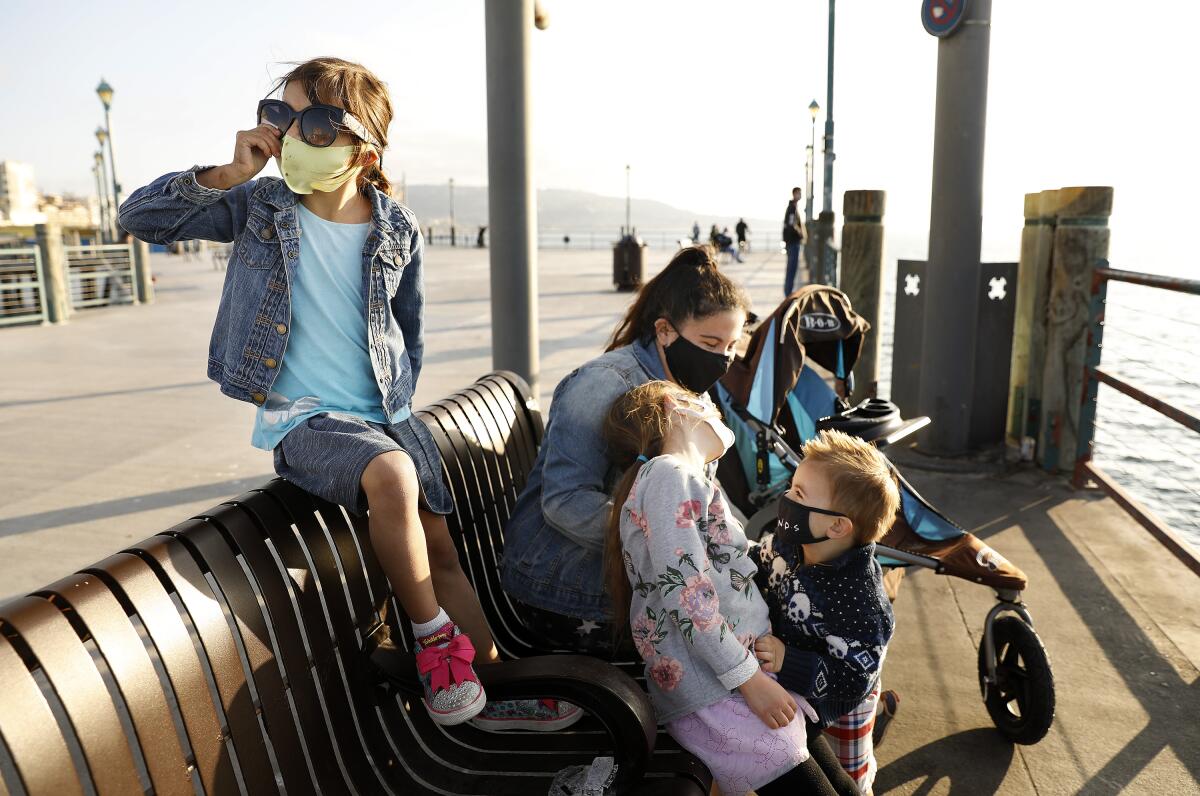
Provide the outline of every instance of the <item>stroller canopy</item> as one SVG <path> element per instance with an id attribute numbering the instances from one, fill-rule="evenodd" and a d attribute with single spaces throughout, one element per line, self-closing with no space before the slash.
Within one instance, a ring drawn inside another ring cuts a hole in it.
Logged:
<path id="1" fill-rule="evenodd" d="M 823 285 L 808 285 L 790 295 L 761 323 L 752 336 L 745 354 L 734 363 L 720 383 L 733 403 L 744 408 L 757 419 L 770 425 L 775 423 L 789 395 L 796 387 L 807 357 L 842 380 L 849 374 L 860 356 L 870 324 L 853 310 L 847 296 L 837 289 Z"/>

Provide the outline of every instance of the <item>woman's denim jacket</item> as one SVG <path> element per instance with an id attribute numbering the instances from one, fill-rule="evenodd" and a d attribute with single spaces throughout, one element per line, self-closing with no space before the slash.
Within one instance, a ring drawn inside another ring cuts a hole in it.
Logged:
<path id="1" fill-rule="evenodd" d="M 616 349 L 586 363 L 561 381 L 554 392 L 545 435 L 532 471 L 505 530 L 505 546 L 502 564 L 502 586 L 511 597 L 544 610 L 585 619 L 606 620 L 609 613 L 603 582 L 603 560 L 606 528 L 612 505 L 611 493 L 618 474 L 609 462 L 602 432 L 604 420 L 613 402 L 630 389 L 666 375 L 652 339 Z"/>
<path id="2" fill-rule="evenodd" d="M 202 167 L 165 175 L 130 195 L 119 208 L 119 225 L 140 240 L 163 245 L 190 238 L 234 243 L 209 347 L 208 376 L 219 384 L 223 394 L 261 405 L 269 395 L 286 350 L 291 324 L 291 282 L 299 262 L 301 232 L 296 211 L 297 197 L 280 178 L 262 178 L 225 190 L 202 187 L 195 178 Z M 365 301 L 370 358 L 387 416 L 395 421 L 407 413 L 421 367 L 423 348 L 422 236 L 414 214 L 369 185 L 368 193 L 372 208 L 372 227 L 363 250 L 362 291 Z"/>

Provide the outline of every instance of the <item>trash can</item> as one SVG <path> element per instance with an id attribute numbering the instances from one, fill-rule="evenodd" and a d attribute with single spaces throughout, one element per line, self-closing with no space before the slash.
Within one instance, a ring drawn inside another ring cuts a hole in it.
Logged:
<path id="1" fill-rule="evenodd" d="M 618 291 L 631 291 L 636 290 L 642 285 L 644 270 L 644 253 L 645 243 L 639 238 L 633 235 L 625 235 L 614 245 L 613 256 L 613 281 Z"/>

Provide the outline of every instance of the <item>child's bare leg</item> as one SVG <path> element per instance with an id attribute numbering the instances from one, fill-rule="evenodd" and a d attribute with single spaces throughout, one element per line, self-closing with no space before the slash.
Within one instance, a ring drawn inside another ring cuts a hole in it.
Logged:
<path id="1" fill-rule="evenodd" d="M 370 508 L 369 531 L 372 547 L 404 611 L 413 622 L 418 624 L 432 621 L 438 614 L 439 606 L 432 581 L 425 537 L 418 509 L 420 490 L 418 477 L 411 458 L 403 452 L 391 451 L 375 457 L 365 469 L 361 481 Z"/>
<path id="2" fill-rule="evenodd" d="M 476 651 L 475 663 L 496 663 L 500 659 L 476 592 L 464 572 L 456 549 L 451 537 L 445 517 L 422 510 L 419 512 L 428 548 L 428 556 L 434 589 L 442 606 L 456 623 L 471 639 Z"/>

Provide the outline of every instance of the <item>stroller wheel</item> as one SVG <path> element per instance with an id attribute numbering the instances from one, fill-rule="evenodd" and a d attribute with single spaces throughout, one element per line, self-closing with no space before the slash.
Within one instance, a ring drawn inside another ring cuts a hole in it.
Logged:
<path id="1" fill-rule="evenodd" d="M 1031 626 L 1017 616 L 1004 616 L 994 622 L 992 630 L 996 657 L 996 684 L 987 683 L 988 665 L 984 643 L 980 643 L 978 663 L 980 685 L 986 708 L 999 731 L 1015 743 L 1027 745 L 1038 743 L 1049 730 L 1055 714 L 1055 692 L 1053 676 L 1048 657 L 1042 642 Z"/>

